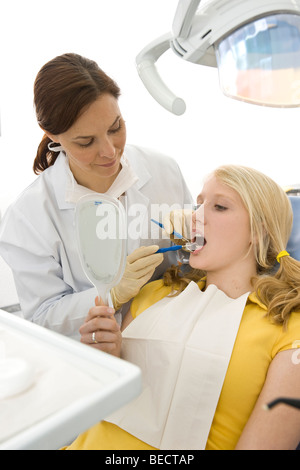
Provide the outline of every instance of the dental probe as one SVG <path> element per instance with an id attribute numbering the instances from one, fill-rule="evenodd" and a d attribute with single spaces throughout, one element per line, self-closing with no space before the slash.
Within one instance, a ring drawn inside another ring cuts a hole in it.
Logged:
<path id="1" fill-rule="evenodd" d="M 157 251 L 157 253 L 161 253 L 169 251 L 175 251 L 181 249 L 185 249 L 188 251 L 192 252 L 196 250 L 199 246 L 197 243 L 193 243 L 191 242 L 176 231 L 173 231 L 172 235 L 184 241 L 185 241 L 189 242 L 184 245 L 177 245 L 166 248 L 162 248 Z M 156 224 L 163 229 L 164 229 L 164 225 L 154 219 L 151 219 L 152 222 Z"/>
<path id="2" fill-rule="evenodd" d="M 175 245 L 173 246 L 172 246 L 164 248 L 160 248 L 156 253 L 163 253 L 171 251 L 176 251 L 183 248 L 183 246 L 181 245 Z"/>

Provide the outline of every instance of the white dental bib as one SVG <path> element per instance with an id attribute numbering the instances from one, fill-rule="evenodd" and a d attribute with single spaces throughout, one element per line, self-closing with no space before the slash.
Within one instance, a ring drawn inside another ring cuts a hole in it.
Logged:
<path id="1" fill-rule="evenodd" d="M 236 299 L 232 299 L 213 285 L 208 286 L 205 292 L 201 291 L 193 281 L 178 297 L 167 297 L 156 303 L 140 314 L 123 332 L 122 358 L 141 367 L 143 378 L 143 390 L 139 397 L 105 420 L 112 422 L 141 440 L 159 449 L 205 449 L 207 440 L 221 391 L 245 305 L 249 294 L 247 293 Z"/>

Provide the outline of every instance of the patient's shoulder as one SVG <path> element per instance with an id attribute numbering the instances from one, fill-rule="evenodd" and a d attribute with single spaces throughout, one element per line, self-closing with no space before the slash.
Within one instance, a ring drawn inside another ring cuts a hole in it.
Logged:
<path id="1" fill-rule="evenodd" d="M 139 293 L 133 300 L 131 306 L 131 313 L 134 319 L 141 313 L 148 308 L 171 293 L 172 289 L 170 286 L 165 286 L 163 279 L 159 279 L 154 281 L 147 284 L 141 289 Z"/>

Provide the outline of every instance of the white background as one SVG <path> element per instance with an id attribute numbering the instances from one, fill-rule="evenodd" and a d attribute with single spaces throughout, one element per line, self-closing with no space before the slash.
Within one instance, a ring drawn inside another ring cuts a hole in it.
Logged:
<path id="1" fill-rule="evenodd" d="M 33 83 L 38 70 L 50 59 L 66 52 L 75 52 L 95 60 L 105 72 L 116 80 L 122 91 L 120 107 L 127 124 L 128 142 L 150 147 L 172 156 L 177 160 L 192 192 L 195 197 L 201 188 L 202 178 L 218 165 L 225 163 L 237 163 L 255 167 L 267 173 L 283 186 L 300 182 L 299 147 L 300 110 L 264 108 L 232 100 L 223 96 L 218 84 L 218 70 L 185 62 L 169 51 L 158 61 L 157 66 L 163 78 L 174 92 L 186 100 L 187 108 L 186 114 L 180 117 L 174 116 L 162 108 L 150 96 L 139 79 L 135 66 L 135 58 L 142 48 L 155 38 L 171 30 L 178 0 L 50 0 L 2 0 L 0 6 L 0 100 L 1 120 L 0 155 L 0 209 L 3 215 L 8 205 L 35 177 L 31 167 L 42 133 L 36 122 L 33 106 Z"/>

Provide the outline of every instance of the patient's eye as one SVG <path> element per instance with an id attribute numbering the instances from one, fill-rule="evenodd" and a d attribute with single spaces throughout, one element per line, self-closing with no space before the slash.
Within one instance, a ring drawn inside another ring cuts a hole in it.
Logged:
<path id="1" fill-rule="evenodd" d="M 217 211 L 221 211 L 222 212 L 227 210 L 227 207 L 223 206 L 219 204 L 216 204 L 215 207 Z"/>

